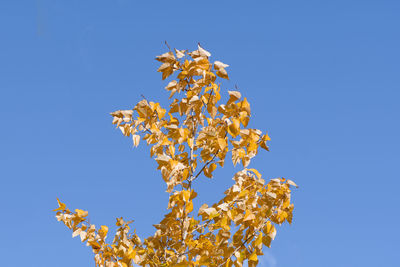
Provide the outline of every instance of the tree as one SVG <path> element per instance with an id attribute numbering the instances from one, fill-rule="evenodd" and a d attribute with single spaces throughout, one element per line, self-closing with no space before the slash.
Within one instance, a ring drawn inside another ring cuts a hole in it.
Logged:
<path id="1" fill-rule="evenodd" d="M 124 221 L 122 217 L 116 220 L 117 231 L 111 244 L 106 241 L 108 226 L 102 226 L 98 229 L 87 220 L 88 212 L 78 209 L 72 212 L 59 199 L 56 218 L 73 231 L 73 237 L 78 236 L 94 250 L 96 266 L 106 267 L 139 265 L 144 266 L 240 266 L 247 260 L 249 266 L 256 266 L 264 245 L 269 247 L 276 234 L 275 225 L 292 221 L 291 186 L 297 186 L 293 181 L 282 178 L 273 179 L 266 183 L 256 169 L 247 168 L 252 158 L 256 156 L 260 147 L 268 150 L 267 142 L 271 138 L 259 130 L 247 128 L 250 118 L 250 106 L 246 98 L 242 98 L 239 91 L 228 91 L 229 98 L 225 104 L 221 104 L 220 85 L 216 83 L 217 76 L 228 80 L 227 65 L 219 61 L 210 62 L 210 54 L 199 45 L 197 50 L 190 52 L 174 49 L 155 58 L 162 63 L 158 70 L 162 75 L 163 80 L 175 73 L 177 77 L 164 88 L 170 92 L 170 99 L 174 98 L 168 110 L 162 108 L 159 103 L 149 102 L 145 99 L 141 101 L 131 110 L 119 110 L 112 113 L 113 121 L 125 136 L 130 136 L 137 147 L 142 138 L 151 146 L 150 155 L 155 158 L 169 194 L 168 212 L 160 223 L 155 225 L 155 234 L 142 241 L 136 233 L 130 233 L 130 221 Z M 194 189 L 196 180 L 203 176 L 212 178 L 214 170 L 219 166 L 223 167 L 228 153 L 234 165 L 241 163 L 244 168 L 233 176 L 234 184 L 225 191 L 225 197 L 211 207 L 204 203 L 195 216 L 193 210 L 193 201 L 197 195 Z"/>

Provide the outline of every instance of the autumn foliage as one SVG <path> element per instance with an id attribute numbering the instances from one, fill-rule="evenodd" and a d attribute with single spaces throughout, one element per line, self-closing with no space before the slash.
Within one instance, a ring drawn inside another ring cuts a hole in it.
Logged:
<path id="1" fill-rule="evenodd" d="M 117 230 L 112 242 L 106 241 L 108 226 L 96 227 L 88 222 L 88 212 L 77 209 L 73 213 L 61 201 L 55 217 L 73 231 L 73 237 L 80 236 L 81 240 L 93 249 L 96 266 L 106 267 L 123 266 L 241 266 L 247 260 L 249 266 L 256 266 L 264 245 L 269 247 L 276 234 L 276 225 L 292 221 L 291 186 L 297 186 L 290 180 L 282 178 L 273 179 L 266 183 L 256 169 L 248 168 L 252 158 L 256 156 L 260 148 L 268 150 L 267 142 L 271 138 L 260 130 L 247 128 L 250 118 L 250 103 L 237 91 L 228 91 L 229 97 L 226 103 L 221 104 L 221 84 L 216 83 L 217 77 L 228 79 L 227 65 L 219 61 L 210 62 L 210 54 L 199 45 L 197 50 L 190 52 L 176 49 L 155 57 L 161 64 L 158 71 L 162 73 L 163 80 L 174 74 L 175 78 L 164 88 L 170 92 L 171 103 L 168 109 L 163 109 L 159 103 L 142 100 L 132 109 L 112 112 L 113 122 L 121 131 L 123 135 L 132 137 L 135 147 L 143 140 L 150 146 L 150 154 L 156 161 L 169 194 L 168 212 L 162 221 L 155 225 L 155 234 L 143 240 L 131 230 L 130 222 L 118 217 L 116 222 Z M 211 206 L 203 204 L 197 212 L 193 211 L 193 202 L 197 195 L 194 189 L 197 179 L 204 176 L 210 178 L 217 167 L 223 167 L 228 154 L 234 165 L 240 164 L 244 167 L 233 176 L 234 184 L 226 190 L 224 198 Z"/>

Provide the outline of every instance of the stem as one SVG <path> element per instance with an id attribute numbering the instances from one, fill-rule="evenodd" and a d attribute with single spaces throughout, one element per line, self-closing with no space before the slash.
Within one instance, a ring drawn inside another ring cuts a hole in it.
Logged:
<path id="1" fill-rule="evenodd" d="M 211 160 L 210 160 L 207 162 L 206 163 L 200 170 L 190 181 L 190 183 L 196 179 L 198 178 L 198 177 L 207 166 L 214 160 L 217 155 L 219 151 L 219 149 L 214 155 Z"/>

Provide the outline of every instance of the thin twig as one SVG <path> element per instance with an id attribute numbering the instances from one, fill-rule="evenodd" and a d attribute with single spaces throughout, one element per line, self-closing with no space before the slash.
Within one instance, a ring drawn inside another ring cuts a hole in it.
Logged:
<path id="1" fill-rule="evenodd" d="M 219 151 L 219 149 L 214 155 L 211 160 L 208 161 L 200 170 L 190 181 L 191 182 L 198 178 L 198 177 L 207 166 L 214 160 L 217 155 Z"/>
<path id="2" fill-rule="evenodd" d="M 171 49 L 166 40 L 165 39 L 165 44 L 168 48 L 170 52 L 171 50 Z"/>

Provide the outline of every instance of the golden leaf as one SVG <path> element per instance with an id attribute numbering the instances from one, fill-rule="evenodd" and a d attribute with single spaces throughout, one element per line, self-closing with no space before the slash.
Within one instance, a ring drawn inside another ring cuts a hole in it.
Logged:
<path id="1" fill-rule="evenodd" d="M 255 215 L 249 210 L 246 210 L 246 212 L 243 220 L 244 222 L 246 221 L 250 221 L 255 219 Z"/>
<path id="2" fill-rule="evenodd" d="M 248 169 L 248 170 L 253 172 L 257 177 L 258 178 L 260 179 L 261 178 L 261 174 L 255 169 Z"/>
<path id="3" fill-rule="evenodd" d="M 176 57 L 179 59 L 185 56 L 185 52 L 187 51 L 183 50 L 179 50 L 175 49 Z"/>
<path id="4" fill-rule="evenodd" d="M 127 254 L 128 258 L 129 259 L 134 259 L 136 256 L 136 250 L 131 247 L 130 246 L 127 253 L 128 255 Z"/>
<path id="5" fill-rule="evenodd" d="M 157 60 L 164 63 L 167 62 L 171 63 L 175 62 L 175 57 L 172 52 L 169 52 L 165 53 L 161 55 L 156 57 L 156 61 Z"/>
<path id="6" fill-rule="evenodd" d="M 99 233 L 100 237 L 105 238 L 107 235 L 108 231 L 108 227 L 103 225 L 100 227 Z"/>
<path id="7" fill-rule="evenodd" d="M 186 205 L 185 210 L 186 214 L 188 214 L 192 212 L 193 210 L 193 205 L 192 201 L 189 201 Z"/>
<path id="8" fill-rule="evenodd" d="M 227 103 L 227 105 L 228 105 L 233 102 L 234 102 L 239 99 L 241 98 L 241 93 L 238 91 L 228 91 L 230 97 Z"/>
<path id="9" fill-rule="evenodd" d="M 227 72 L 224 68 L 220 68 L 216 73 L 216 75 L 217 75 L 222 78 L 227 79 L 229 79 Z"/>
<path id="10" fill-rule="evenodd" d="M 223 69 L 227 67 L 228 67 L 230 66 L 219 61 L 215 61 L 214 63 L 214 67 L 216 70 Z"/>
<path id="11" fill-rule="evenodd" d="M 57 198 L 57 203 L 58 201 L 59 208 L 53 210 L 53 211 L 57 211 L 61 210 L 62 211 L 66 209 L 66 205 L 63 203 Z"/>
<path id="12" fill-rule="evenodd" d="M 271 237 L 267 236 L 263 236 L 262 241 L 264 245 L 270 248 L 272 240 Z"/>
<path id="13" fill-rule="evenodd" d="M 234 118 L 232 118 L 232 122 L 228 127 L 228 131 L 231 136 L 235 138 L 240 132 L 240 121 L 238 119 Z"/>
<path id="14" fill-rule="evenodd" d="M 258 259 L 256 252 L 255 251 L 250 255 L 249 260 L 250 261 L 257 261 Z"/>
<path id="15" fill-rule="evenodd" d="M 298 188 L 298 185 L 296 183 L 289 179 L 287 179 L 287 183 L 297 188 Z"/>
<path id="16" fill-rule="evenodd" d="M 88 211 L 84 211 L 79 209 L 76 209 L 75 211 L 77 215 L 77 216 L 82 218 L 88 216 Z"/>
<path id="17" fill-rule="evenodd" d="M 133 143 L 136 148 L 139 144 L 140 140 L 140 136 L 138 135 L 132 135 Z"/>
<path id="18" fill-rule="evenodd" d="M 260 232 L 257 237 L 254 243 L 255 246 L 258 247 L 262 244 L 263 234 Z"/>

